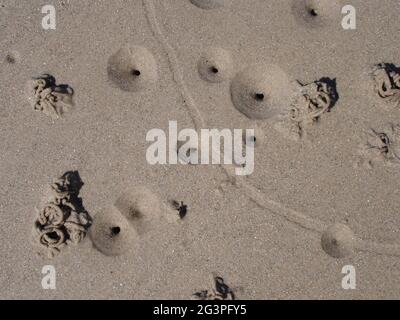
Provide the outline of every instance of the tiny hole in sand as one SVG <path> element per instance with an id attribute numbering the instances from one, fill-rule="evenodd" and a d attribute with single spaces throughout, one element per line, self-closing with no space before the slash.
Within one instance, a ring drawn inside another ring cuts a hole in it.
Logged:
<path id="1" fill-rule="evenodd" d="M 256 93 L 254 96 L 255 100 L 259 101 L 263 101 L 264 99 L 264 94 L 262 93 Z"/>
<path id="2" fill-rule="evenodd" d="M 132 75 L 135 76 L 139 76 L 141 73 L 139 70 L 135 69 L 134 68 L 131 72 Z"/>
<path id="3" fill-rule="evenodd" d="M 111 235 L 114 236 L 118 235 L 119 234 L 121 230 L 120 231 L 120 227 L 115 226 L 117 227 L 112 227 L 111 230 Z"/>
<path id="4" fill-rule="evenodd" d="M 309 10 L 309 14 L 314 17 L 318 16 L 318 13 L 316 9 L 310 8 Z"/>
<path id="5" fill-rule="evenodd" d="M 211 67 L 210 70 L 212 73 L 216 74 L 220 71 L 215 67 Z"/>

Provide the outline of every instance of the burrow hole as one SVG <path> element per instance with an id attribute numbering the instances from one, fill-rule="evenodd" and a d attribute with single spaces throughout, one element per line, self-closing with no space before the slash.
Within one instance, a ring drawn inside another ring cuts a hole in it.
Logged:
<path id="1" fill-rule="evenodd" d="M 255 93 L 254 95 L 254 99 L 258 101 L 263 101 L 264 99 L 264 94 L 262 93 Z"/>
<path id="2" fill-rule="evenodd" d="M 139 76 L 140 76 L 141 72 L 140 71 L 136 69 L 132 69 L 131 72 L 132 75 L 136 77 Z"/>
<path id="3" fill-rule="evenodd" d="M 119 234 L 121 230 L 120 227 L 116 226 L 112 227 L 111 228 L 111 235 L 114 236 L 118 235 Z"/>
<path id="4" fill-rule="evenodd" d="M 316 17 L 318 16 L 318 14 L 317 10 L 313 8 L 309 8 L 309 9 L 308 11 L 311 16 Z"/>
<path id="5" fill-rule="evenodd" d="M 218 68 L 214 67 L 213 65 L 211 68 L 210 66 L 210 71 L 211 73 L 216 74 L 219 72 Z"/>

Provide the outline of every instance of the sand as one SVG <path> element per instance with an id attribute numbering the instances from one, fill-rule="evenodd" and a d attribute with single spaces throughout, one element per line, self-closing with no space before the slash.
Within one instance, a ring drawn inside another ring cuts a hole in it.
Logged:
<path id="1" fill-rule="evenodd" d="M 383 1 L 231 0 L 55 1 L 57 30 L 42 30 L 41 0 L 5 1 L 0 2 L 0 176 L 2 183 L 0 190 L 0 299 L 230 299 L 400 299 L 400 283 L 399 108 L 400 75 L 398 0 Z M 228 128 L 255 129 L 255 138 L 243 139 L 255 149 L 255 170 L 251 176 L 236 176 L 231 165 L 148 165 L 146 133 L 155 127 L 168 131 L 169 120 L 176 120 L 179 128 Z M 54 204 L 59 198 L 49 195 L 49 187 L 67 172 L 77 172 L 82 182 L 78 193 L 71 192 L 74 199 L 81 199 L 80 208 L 91 217 L 83 224 L 71 210 Z M 347 3 L 357 9 L 357 30 L 342 30 L 340 8 Z M 41 284 L 44 265 L 54 265 L 56 272 L 56 290 L 44 290 Z M 342 267 L 351 264 L 356 270 L 356 290 L 342 289 Z M 41 211 L 43 221 L 41 228 L 50 234 L 41 242 L 31 233 Z M 80 233 L 69 232 L 66 212 L 72 215 Z M 46 245 L 60 249 L 49 257 Z"/>

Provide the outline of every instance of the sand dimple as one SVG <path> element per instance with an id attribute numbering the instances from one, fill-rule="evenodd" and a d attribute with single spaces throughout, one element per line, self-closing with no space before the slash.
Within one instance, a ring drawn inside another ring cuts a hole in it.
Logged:
<path id="1" fill-rule="evenodd" d="M 285 72 L 275 65 L 256 65 L 247 67 L 245 70 L 240 71 L 234 78 L 231 83 L 231 97 L 235 108 L 246 116 L 251 119 L 266 119 L 271 118 L 288 110 L 290 105 L 291 97 L 294 90 L 293 85 Z"/>
<path id="2" fill-rule="evenodd" d="M 20 60 L 20 56 L 19 52 L 15 51 L 11 51 L 6 55 L 5 60 L 8 64 L 15 64 L 19 62 Z"/>
<path id="3" fill-rule="evenodd" d="M 110 207 L 100 212 L 94 217 L 92 226 L 89 233 L 94 245 L 99 251 L 108 256 L 116 256 L 121 255 L 135 248 L 135 246 L 138 242 L 138 237 L 136 231 L 129 223 L 125 217 L 114 207 Z"/>
<path id="4" fill-rule="evenodd" d="M 299 23 L 308 27 L 321 27 L 331 23 L 331 22 L 335 22 L 339 23 L 341 18 L 341 7 L 340 1 L 336 0 L 292 0 L 292 11 L 294 15 Z"/>
<path id="5" fill-rule="evenodd" d="M 118 197 L 114 204 L 115 208 L 131 223 L 139 234 L 142 234 L 160 222 L 161 216 L 161 205 L 158 196 L 146 187 L 135 187 L 137 188 L 128 189 Z"/>
<path id="6" fill-rule="evenodd" d="M 335 258 L 341 258 L 352 255 L 355 250 L 355 237 L 353 231 L 345 224 L 338 223 L 331 226 L 323 232 L 321 239 L 321 244 L 324 251 L 329 255 Z"/>
<path id="7" fill-rule="evenodd" d="M 230 79 L 232 74 L 232 59 L 231 55 L 227 50 L 220 48 L 210 48 L 204 52 L 203 52 L 198 62 L 197 67 L 199 74 L 202 79 L 206 81 L 215 83 L 218 82 L 222 82 Z"/>
<path id="8" fill-rule="evenodd" d="M 200 8 L 209 10 L 210 9 L 215 9 L 224 6 L 225 2 L 225 0 L 189 0 L 191 3 Z"/>
<path id="9" fill-rule="evenodd" d="M 126 45 L 118 50 L 118 51 L 109 58 L 107 67 L 108 77 L 110 81 L 122 90 L 137 92 L 151 87 L 158 81 L 158 70 L 156 60 L 150 51 L 143 47 Z"/>
<path id="10" fill-rule="evenodd" d="M 27 85 L 28 94 L 28 98 L 34 110 L 43 112 L 45 114 L 55 119 L 62 117 L 64 113 L 71 109 L 74 104 L 72 99 L 74 91 L 70 86 L 62 84 L 63 85 L 56 85 L 56 79 L 52 76 L 48 74 L 45 74 L 41 76 L 30 80 Z"/>
<path id="11" fill-rule="evenodd" d="M 58 254 L 62 248 L 69 244 L 78 244 L 85 237 L 87 229 L 91 226 L 91 219 L 89 215 L 83 207 L 82 202 L 78 195 L 83 183 L 80 178 L 78 173 L 72 171 L 66 173 L 51 185 L 51 191 L 52 195 L 48 202 L 39 212 L 34 225 L 34 235 L 40 245 L 46 249 L 49 257 L 51 258 Z"/>

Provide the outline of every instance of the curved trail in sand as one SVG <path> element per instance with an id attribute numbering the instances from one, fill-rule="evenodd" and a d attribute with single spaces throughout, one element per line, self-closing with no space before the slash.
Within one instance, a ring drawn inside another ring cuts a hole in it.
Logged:
<path id="1" fill-rule="evenodd" d="M 173 48 L 165 37 L 157 19 L 156 12 L 153 0 L 142 0 L 143 6 L 148 23 L 155 38 L 159 41 L 167 56 L 169 67 L 173 76 L 174 81 L 178 87 L 196 129 L 206 128 L 206 123 L 201 113 L 190 94 L 185 84 L 177 56 Z M 235 185 L 243 191 L 245 195 L 255 202 L 258 206 L 284 218 L 288 221 L 302 228 L 321 235 L 328 225 L 320 220 L 310 217 L 304 214 L 285 207 L 279 203 L 269 199 L 261 191 L 247 183 L 242 179 L 237 178 L 226 165 L 219 165 L 223 172 L 228 178 L 235 179 Z M 400 245 L 379 243 L 356 238 L 355 243 L 357 250 L 365 252 L 371 252 L 377 254 L 387 255 L 400 257 Z"/>

